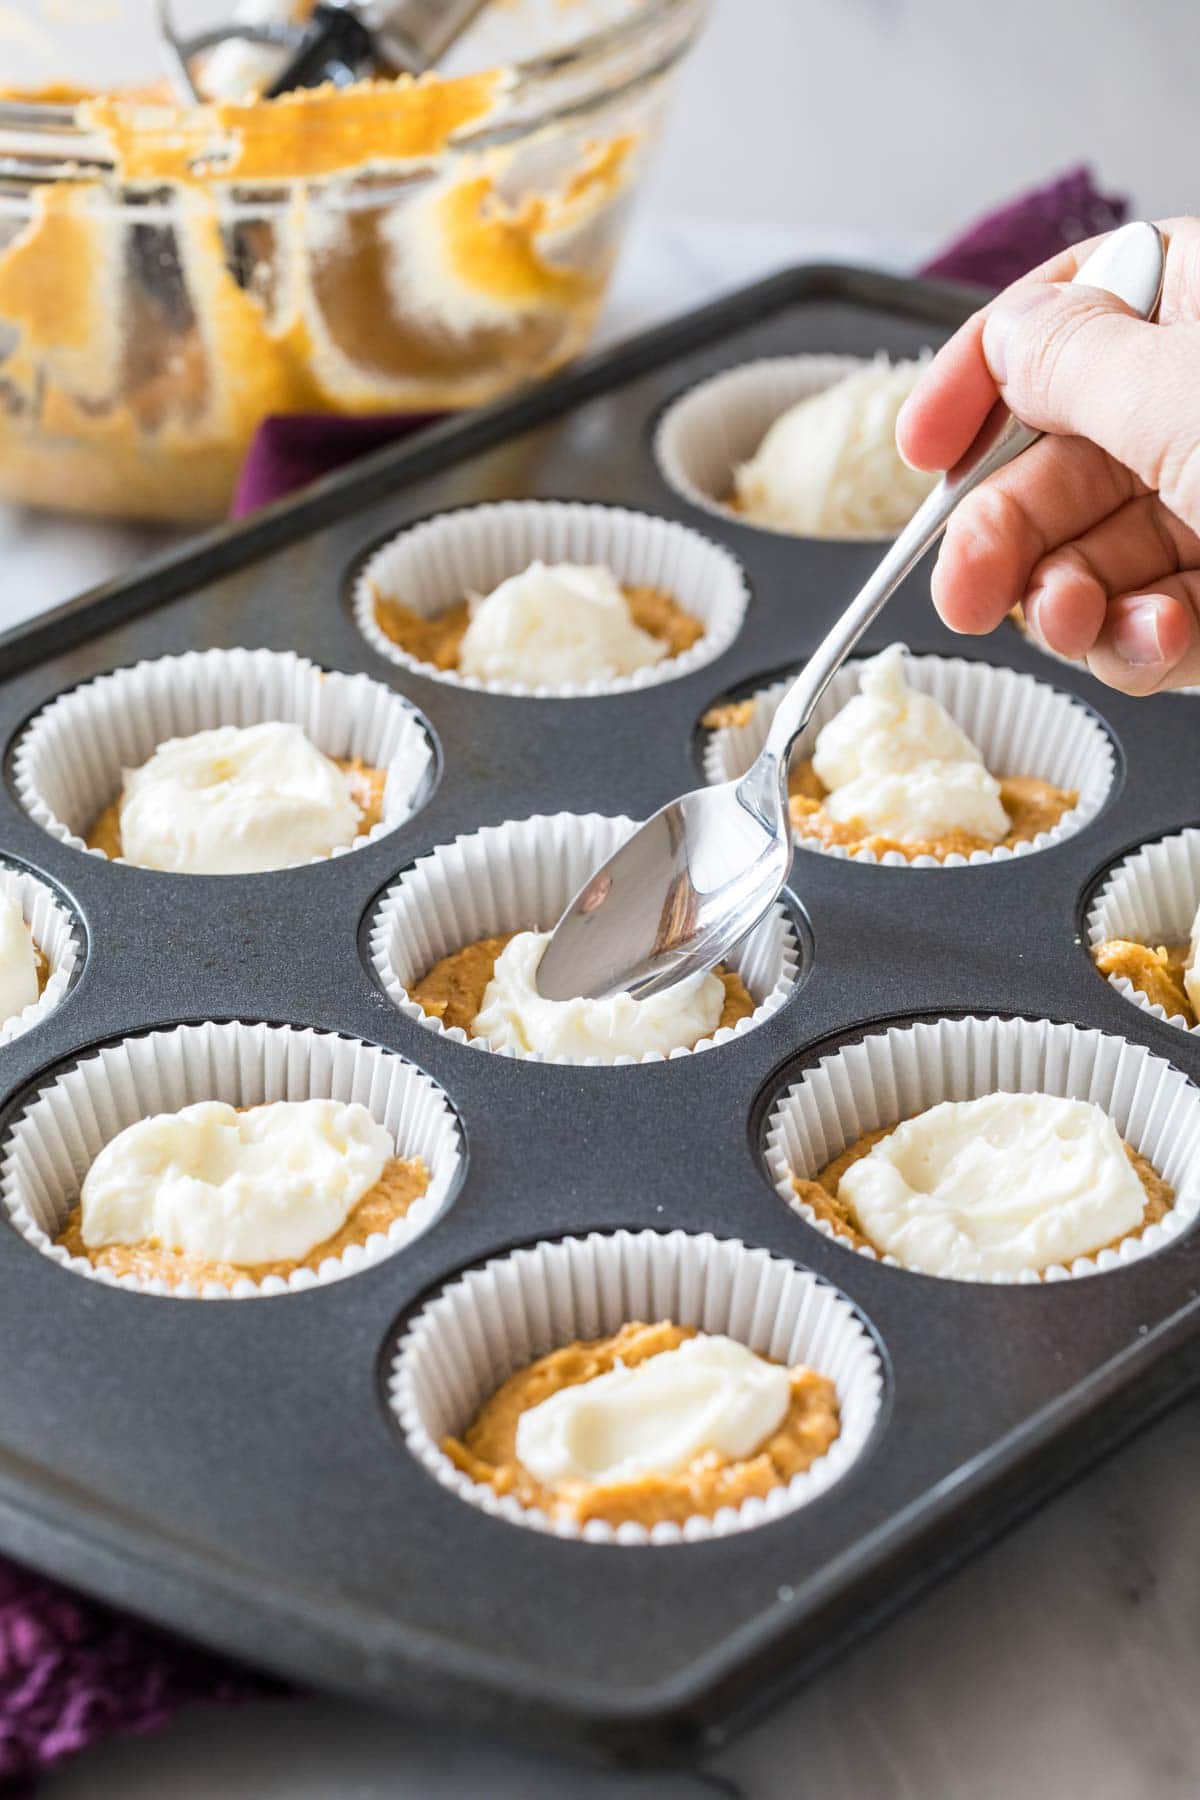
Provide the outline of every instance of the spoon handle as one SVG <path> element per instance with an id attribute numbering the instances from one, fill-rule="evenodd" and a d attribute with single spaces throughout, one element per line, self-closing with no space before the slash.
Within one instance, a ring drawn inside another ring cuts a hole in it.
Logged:
<path id="1" fill-rule="evenodd" d="M 1024 425 L 998 400 L 977 436 L 957 464 L 945 474 L 889 548 L 860 591 L 819 644 L 777 708 L 763 751 L 745 779 L 747 801 L 756 808 L 766 782 L 786 783 L 787 755 L 837 670 L 894 591 L 941 534 L 953 510 L 964 497 L 1039 439 L 1042 433 Z M 1161 293 L 1167 246 L 1155 225 L 1136 221 L 1109 235 L 1080 267 L 1072 281 L 1114 293 L 1144 320 L 1153 318 Z"/>

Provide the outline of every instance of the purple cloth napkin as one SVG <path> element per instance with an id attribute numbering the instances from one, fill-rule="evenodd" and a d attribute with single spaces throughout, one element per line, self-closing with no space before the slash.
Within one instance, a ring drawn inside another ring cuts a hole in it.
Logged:
<path id="1" fill-rule="evenodd" d="M 199 1702 L 233 1702 L 280 1693 L 278 1685 L 75 1594 L 10 1562 L 0 1559 L 0 1794 L 7 1800 L 32 1792 L 32 1776 L 110 1736 L 154 1730 L 183 1706 Z"/>
<path id="2" fill-rule="evenodd" d="M 231 516 L 237 520 L 365 453 L 397 439 L 433 421 L 438 413 L 408 414 L 384 413 L 354 417 L 314 413 L 267 416 L 256 432 L 240 474 L 231 507 Z"/>
<path id="3" fill-rule="evenodd" d="M 198 1702 L 230 1702 L 281 1692 L 275 1684 L 127 1619 L 0 1559 L 0 1784 L 0 1793 L 14 1797 L 17 1783 L 113 1734 L 153 1730 L 182 1706 Z M 927 264 L 921 273 L 997 289 L 1068 245 L 1121 223 L 1127 209 L 1124 199 L 1102 195 L 1083 166 L 991 213 Z M 252 444 L 233 505 L 239 517 L 358 456 L 429 422 L 432 415 L 380 415 L 358 418 L 303 414 L 265 419 Z"/>

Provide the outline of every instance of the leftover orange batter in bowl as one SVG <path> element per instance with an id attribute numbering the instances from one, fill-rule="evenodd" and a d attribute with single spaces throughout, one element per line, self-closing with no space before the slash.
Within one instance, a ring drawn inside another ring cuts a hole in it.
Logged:
<path id="1" fill-rule="evenodd" d="M 7 191 L 0 219 L 0 493 L 37 505 L 148 519 L 207 520 L 224 512 L 252 432 L 269 413 L 423 411 L 474 406 L 572 359 L 588 339 L 604 296 L 632 195 L 658 128 L 672 70 L 701 27 L 704 0 L 609 0 L 599 29 L 582 37 L 570 14 L 520 4 L 492 8 L 443 72 L 258 98 L 244 93 L 185 108 L 161 82 L 96 94 L 64 82 L 18 87 L 9 73 L 0 118 Z"/>

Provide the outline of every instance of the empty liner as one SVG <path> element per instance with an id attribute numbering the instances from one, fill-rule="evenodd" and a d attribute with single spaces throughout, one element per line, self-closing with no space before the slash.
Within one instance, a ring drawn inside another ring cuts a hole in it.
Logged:
<path id="1" fill-rule="evenodd" d="M 305 1290 L 349 1276 L 397 1252 L 426 1229 L 444 1209 L 463 1155 L 458 1124 L 442 1091 L 417 1069 L 389 1050 L 309 1029 L 234 1022 L 188 1025 L 131 1037 L 85 1057 L 61 1073 L 31 1101 L 13 1123 L 0 1165 L 0 1195 L 16 1228 L 44 1255 L 85 1277 L 137 1291 L 186 1298 L 239 1299 Z M 78 1199 L 84 1176 L 104 1145 L 136 1120 L 213 1098 L 240 1107 L 310 1097 L 362 1103 L 391 1135 L 399 1157 L 422 1159 L 430 1173 L 429 1188 L 388 1231 L 325 1261 L 318 1271 L 299 1269 L 288 1276 L 247 1277 L 231 1287 L 212 1282 L 203 1289 L 128 1276 L 119 1278 L 54 1243 Z"/>
<path id="2" fill-rule="evenodd" d="M 1121 1135 L 1175 1190 L 1174 1209 L 1142 1233 L 1073 1262 L 996 1278 L 998 1282 L 1055 1280 L 1112 1270 L 1164 1247 L 1186 1230 L 1200 1209 L 1200 1093 L 1181 1071 L 1141 1047 L 1095 1030 L 1041 1020 L 966 1018 L 889 1028 L 825 1057 L 775 1100 L 768 1122 L 764 1151 L 769 1175 L 783 1200 L 818 1230 L 837 1241 L 835 1229 L 802 1201 L 792 1186 L 793 1175 L 812 1180 L 834 1158 L 869 1132 L 906 1120 L 944 1101 L 970 1100 L 994 1092 L 1037 1092 L 1094 1102 L 1113 1119 Z M 865 1247 L 858 1252 L 876 1259 L 876 1252 Z M 898 1268 L 895 1257 L 877 1259 Z"/>
<path id="3" fill-rule="evenodd" d="M 1027 674 L 964 659 L 925 655 L 906 657 L 905 672 L 911 687 L 935 698 L 977 746 L 988 769 L 997 776 L 1031 775 L 1079 794 L 1078 802 L 1051 829 L 1019 845 L 938 858 L 923 855 L 910 859 L 890 850 L 881 858 L 867 848 L 856 852 L 796 833 L 796 842 L 806 849 L 858 862 L 910 868 L 941 868 L 983 865 L 1046 849 L 1081 830 L 1097 814 L 1109 795 L 1115 770 L 1115 755 L 1109 735 L 1093 714 L 1078 701 Z M 755 694 L 755 712 L 745 724 L 721 727 L 711 732 L 704 747 L 704 773 L 710 785 L 742 777 L 762 749 L 777 705 L 790 683 L 782 680 Z M 835 675 L 793 751 L 793 762 L 811 756 L 819 730 L 857 694 L 864 659 L 857 659 Z"/>
<path id="4" fill-rule="evenodd" d="M 550 930 L 584 881 L 636 828 L 631 819 L 562 813 L 489 827 L 439 847 L 413 865 L 385 892 L 372 922 L 370 940 L 371 964 L 384 990 L 403 1013 L 429 1029 L 489 1052 L 493 1046 L 424 1012 L 410 991 L 439 959 L 482 938 L 522 930 Z M 674 1058 L 710 1048 L 762 1023 L 784 1003 L 794 987 L 800 968 L 800 945 L 784 907 L 779 904 L 726 961 L 739 973 L 756 1004 L 752 1015 L 687 1049 L 672 1051 Z M 665 1060 L 658 1052 L 643 1057 L 619 1056 L 617 1064 Z M 544 1062 L 542 1053 L 494 1052 Z M 598 1056 L 581 1060 L 588 1066 L 606 1066 Z"/>
<path id="5" fill-rule="evenodd" d="M 726 651 L 740 629 L 749 596 L 740 565 L 728 551 L 675 521 L 611 506 L 549 501 L 508 501 L 449 512 L 406 529 L 377 550 L 360 570 L 354 586 L 353 609 L 357 625 L 375 650 L 392 662 L 441 682 L 511 696 L 571 698 L 630 692 L 688 675 Z M 377 592 L 431 618 L 471 595 L 485 596 L 507 579 L 524 571 L 533 561 L 607 566 L 623 585 L 661 587 L 705 627 L 704 636 L 687 650 L 624 677 L 553 686 L 487 682 L 413 658 L 382 631 L 375 614 Z"/>
<path id="6" fill-rule="evenodd" d="M 433 748 L 420 718 L 406 700 L 367 676 L 330 673 L 291 652 L 215 649 L 138 663 L 97 678 L 59 696 L 35 715 L 19 740 L 14 760 L 14 779 L 19 800 L 37 823 L 65 844 L 85 850 L 84 835 L 121 790 L 124 770 L 142 766 L 162 742 L 221 726 L 245 727 L 268 722 L 296 723 L 325 756 L 362 761 L 387 772 L 382 819 L 371 831 L 332 851 L 334 857 L 364 846 L 408 820 L 423 800 L 434 765 Z"/>
<path id="7" fill-rule="evenodd" d="M 559 1536 L 624 1546 L 702 1541 L 772 1522 L 817 1498 L 845 1474 L 870 1438 L 884 1389 L 880 1361 L 872 1338 L 847 1300 L 811 1273 L 742 1242 L 677 1231 L 664 1235 L 649 1230 L 570 1238 L 517 1251 L 464 1274 L 441 1290 L 412 1322 L 398 1345 L 389 1382 L 389 1399 L 411 1451 L 442 1485 L 492 1516 Z M 824 1455 L 786 1485 L 715 1514 L 652 1527 L 591 1521 L 583 1526 L 553 1518 L 470 1480 L 439 1448 L 444 1437 L 465 1432 L 484 1402 L 510 1375 L 561 1345 L 613 1334 L 626 1322 L 667 1320 L 736 1339 L 753 1350 L 790 1366 L 807 1365 L 836 1384 L 841 1432 Z"/>

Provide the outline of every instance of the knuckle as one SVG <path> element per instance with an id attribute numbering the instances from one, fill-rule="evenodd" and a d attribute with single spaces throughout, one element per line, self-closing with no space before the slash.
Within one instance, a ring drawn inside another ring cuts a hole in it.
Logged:
<path id="1" fill-rule="evenodd" d="M 1042 308 L 1024 322 L 1010 369 L 1010 387 L 1016 374 L 1018 402 L 1026 396 L 1053 410 L 1066 391 L 1068 398 L 1075 387 L 1071 372 L 1080 350 L 1080 340 L 1102 315 L 1103 309 L 1091 303 L 1072 305 L 1063 303 L 1051 308 Z"/>

